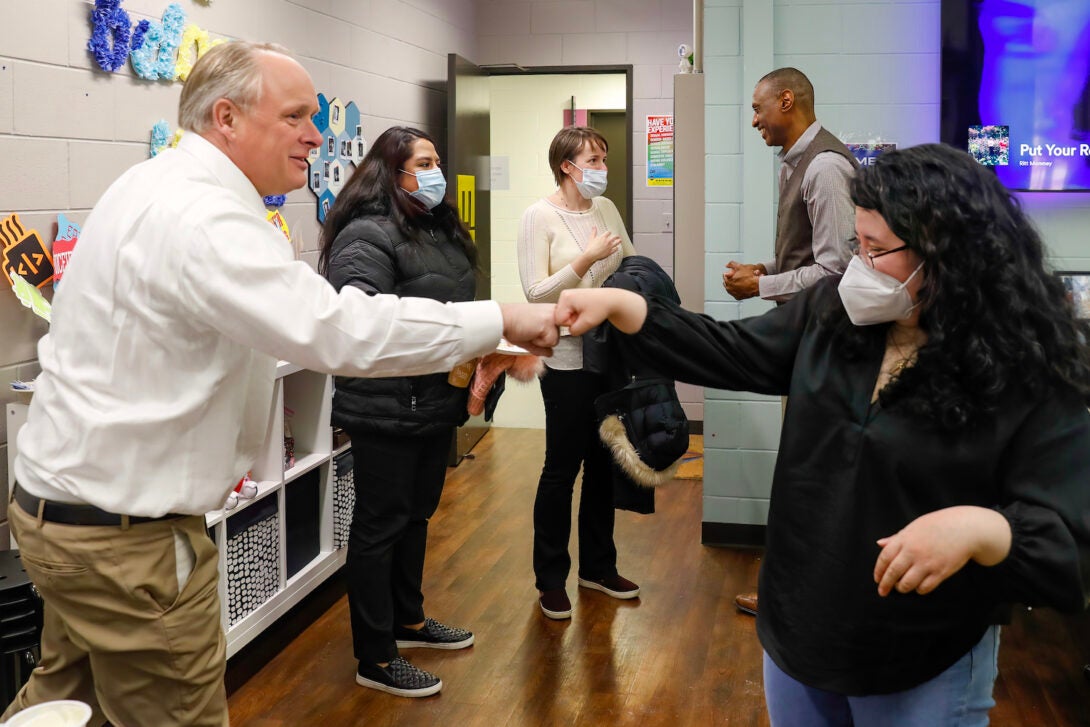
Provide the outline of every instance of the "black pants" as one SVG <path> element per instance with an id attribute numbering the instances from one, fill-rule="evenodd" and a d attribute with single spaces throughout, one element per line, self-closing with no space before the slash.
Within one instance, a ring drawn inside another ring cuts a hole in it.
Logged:
<path id="1" fill-rule="evenodd" d="M 566 371 L 548 369 L 540 380 L 546 415 L 546 454 L 534 506 L 534 544 L 533 561 L 537 588 L 542 591 L 563 588 L 571 567 L 568 547 L 571 525 L 571 508 L 575 481 L 582 464 L 583 476 L 578 515 L 579 561 L 578 575 L 583 578 L 598 579 L 616 574 L 616 549 L 613 541 L 614 511 L 610 454 L 598 436 L 594 399 L 604 392 L 602 376 L 580 370 Z"/>
<path id="2" fill-rule="evenodd" d="M 348 592 L 354 653 L 358 660 L 370 663 L 388 662 L 399 655 L 392 629 L 396 625 L 412 625 L 424 621 L 422 582 L 429 520 L 439 503 L 445 479 L 452 427 L 437 434 L 418 437 L 391 436 L 351 431 L 356 501 L 349 535 L 347 557 Z"/>

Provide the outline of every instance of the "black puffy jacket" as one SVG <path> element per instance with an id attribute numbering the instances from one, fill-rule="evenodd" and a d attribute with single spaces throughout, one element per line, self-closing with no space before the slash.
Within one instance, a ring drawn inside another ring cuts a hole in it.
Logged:
<path id="1" fill-rule="evenodd" d="M 642 464 L 613 450 L 615 466 L 626 459 L 628 466 L 650 471 L 665 472 L 686 453 L 689 442 L 688 421 L 677 395 L 674 381 L 664 378 L 626 349 L 626 336 L 619 334 L 606 322 L 583 336 L 583 369 L 603 374 L 608 392 L 596 398 L 595 405 L 600 420 L 615 414 L 623 424 L 628 445 L 624 449 L 638 458 Z M 671 278 L 653 259 L 639 255 L 625 257 L 618 269 L 604 281 L 602 287 L 616 287 L 646 295 L 658 295 L 680 304 L 680 299 Z M 640 484 L 621 465 L 613 467 L 614 503 L 617 508 L 642 513 L 654 513 L 654 490 Z"/>
<path id="2" fill-rule="evenodd" d="M 422 221 L 423 241 L 410 238 L 389 219 L 381 208 L 370 208 L 366 214 L 350 222 L 336 237 L 330 249 L 326 277 L 337 290 L 348 284 L 369 293 L 428 298 L 444 302 L 460 302 L 474 300 L 476 288 L 475 271 L 460 241 L 451 237 L 429 216 Z M 468 390 L 449 385 L 447 372 L 427 375 L 380 378 L 336 377 L 333 401 L 333 423 L 349 430 L 378 432 L 383 434 L 416 436 L 434 433 L 444 427 L 457 426 L 466 421 Z"/>

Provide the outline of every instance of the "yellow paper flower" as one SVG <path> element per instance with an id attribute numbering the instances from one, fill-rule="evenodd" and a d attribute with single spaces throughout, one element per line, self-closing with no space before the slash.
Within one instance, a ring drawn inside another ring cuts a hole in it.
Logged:
<path id="1" fill-rule="evenodd" d="M 224 39 L 209 40 L 209 32 L 194 24 L 187 24 L 184 29 L 180 43 L 177 60 L 175 66 L 175 78 L 184 82 L 188 77 L 196 61 L 209 49 L 224 42 Z"/>

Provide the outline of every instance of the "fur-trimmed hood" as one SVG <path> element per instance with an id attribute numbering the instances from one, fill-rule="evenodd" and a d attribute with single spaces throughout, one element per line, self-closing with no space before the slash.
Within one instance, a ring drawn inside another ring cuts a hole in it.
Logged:
<path id="1" fill-rule="evenodd" d="M 689 428 L 687 419 L 678 399 L 673 381 L 659 378 L 636 381 L 623 389 L 600 396 L 595 403 L 600 419 L 599 433 L 602 440 L 611 451 L 615 462 L 631 480 L 645 487 L 657 487 L 673 480 L 689 445 Z"/>

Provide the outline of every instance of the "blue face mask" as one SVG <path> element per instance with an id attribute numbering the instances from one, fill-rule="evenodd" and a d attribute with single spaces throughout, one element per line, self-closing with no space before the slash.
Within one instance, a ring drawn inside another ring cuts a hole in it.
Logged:
<path id="1" fill-rule="evenodd" d="M 436 168 L 425 170 L 415 174 L 406 170 L 401 171 L 416 177 L 418 184 L 418 190 L 408 193 L 425 205 L 428 210 L 432 209 L 444 199 L 446 190 L 446 181 L 440 169 Z"/>
<path id="2" fill-rule="evenodd" d="M 592 199 L 603 194 L 607 187 L 607 170 L 591 169 L 584 169 L 579 167 L 569 160 L 573 167 L 582 171 L 582 181 L 576 181 L 573 176 L 572 179 L 581 195 L 586 199 Z"/>

